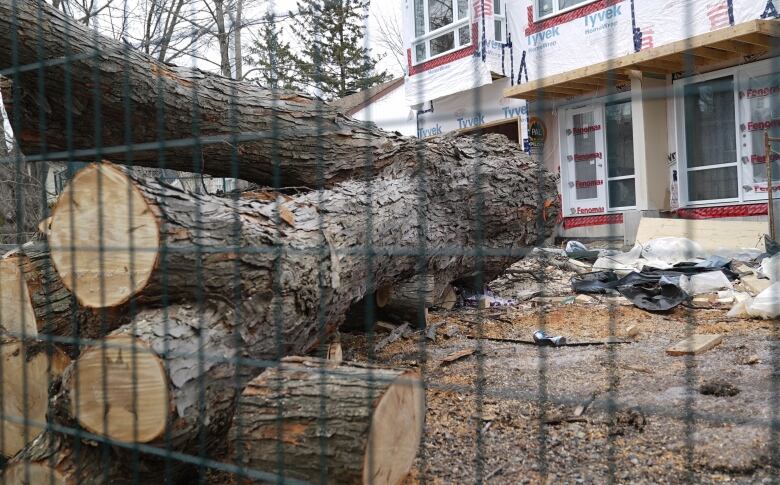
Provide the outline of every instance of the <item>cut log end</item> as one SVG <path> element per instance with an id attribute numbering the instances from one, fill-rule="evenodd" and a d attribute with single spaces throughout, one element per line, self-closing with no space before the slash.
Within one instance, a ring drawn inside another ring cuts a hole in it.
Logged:
<path id="1" fill-rule="evenodd" d="M 2 360 L 1 386 L 3 399 L 2 403 L 3 415 L 7 417 L 2 421 L 3 437 L 1 451 L 3 456 L 13 456 L 41 433 L 46 419 L 49 385 L 55 377 L 61 375 L 69 363 L 69 358 L 59 349 L 51 346 L 51 354 L 47 352 L 39 342 L 34 350 L 28 345 L 15 341 L 3 344 L 0 348 Z"/>
<path id="2" fill-rule="evenodd" d="M 36 318 L 24 276 L 19 268 L 18 259 L 14 254 L 0 260 L 0 325 L 8 333 L 19 338 L 35 338 L 38 333 Z"/>
<path id="3" fill-rule="evenodd" d="M 46 464 L 40 463 L 18 462 L 8 466 L 3 473 L 3 481 L 10 484 L 33 485 L 43 484 L 56 485 L 68 485 L 68 481 L 60 472 Z"/>
<path id="4" fill-rule="evenodd" d="M 363 474 L 363 483 L 377 485 L 399 485 L 409 473 L 417 453 L 422 434 L 424 417 L 424 398 L 418 375 L 415 371 L 404 374 L 392 384 L 381 398 L 372 417 L 366 453 L 364 457 Z"/>
<path id="5" fill-rule="evenodd" d="M 168 417 L 169 395 L 167 380 L 162 361 L 140 341 L 129 336 L 115 336 L 106 339 L 106 346 L 97 346 L 85 351 L 76 363 L 73 376 L 69 377 L 71 401 L 74 407 L 74 413 L 81 425 L 92 433 L 103 435 L 116 440 L 130 442 L 151 442 L 164 433 Z"/>
<path id="6" fill-rule="evenodd" d="M 271 473 L 283 473 L 290 477 L 315 483 L 348 484 L 400 485 L 410 472 L 420 444 L 425 416 L 425 401 L 420 375 L 417 371 L 394 369 L 350 363 L 339 365 L 311 358 L 287 357 L 280 368 L 266 370 L 244 389 L 228 439 L 234 460 L 243 466 Z M 319 418 L 323 409 L 328 409 L 327 431 L 322 430 Z M 320 459 L 327 459 L 327 478 L 323 483 Z M 281 464 L 277 458 L 281 446 L 285 460 Z"/>
<path id="7" fill-rule="evenodd" d="M 156 265 L 159 246 L 159 228 L 154 212 L 134 184 L 120 169 L 107 165 L 93 164 L 79 171 L 59 198 L 51 219 L 49 234 L 52 260 L 66 287 L 75 294 L 81 304 L 90 308 L 111 307 L 124 303 L 146 285 Z"/>

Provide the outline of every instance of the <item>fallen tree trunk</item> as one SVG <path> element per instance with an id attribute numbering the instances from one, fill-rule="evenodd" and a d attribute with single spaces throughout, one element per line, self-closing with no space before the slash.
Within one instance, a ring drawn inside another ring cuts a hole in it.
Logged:
<path id="1" fill-rule="evenodd" d="M 235 314 L 225 305 L 174 305 L 164 309 L 148 309 L 140 312 L 131 324 L 122 327 L 105 338 L 104 342 L 84 350 L 76 361 L 63 373 L 61 390 L 53 398 L 52 408 L 57 422 L 64 424 L 76 421 L 89 432 L 121 442 L 144 443 L 176 451 L 198 453 L 202 447 L 209 451 L 221 445 L 231 419 L 239 390 L 245 381 L 262 370 L 236 364 L 239 346 L 233 329 Z"/>
<path id="2" fill-rule="evenodd" d="M 94 150 L 97 138 L 101 141 L 100 156 L 111 161 L 193 172 L 205 172 L 215 176 L 234 177 L 269 186 L 276 185 L 274 173 L 280 186 L 329 186 L 346 179 L 364 175 L 398 160 L 415 160 L 416 140 L 380 130 L 376 126 L 353 120 L 304 94 L 276 93 L 247 82 L 234 81 L 218 75 L 159 62 L 116 41 L 100 36 L 84 25 L 43 3 L 0 0 L 0 68 L 47 62 L 42 78 L 39 69 L 24 69 L 9 76 L 18 92 L 18 99 L 7 85 L 2 95 L 17 142 L 25 156 L 47 153 L 51 160 L 57 151 Z M 46 133 L 40 133 L 40 113 L 45 112 Z M 142 146 L 127 147 L 127 129 L 131 131 L 132 143 Z M 86 160 L 97 156 L 92 152 L 83 156 Z M 40 78 L 44 89 L 38 92 Z"/>
<path id="3" fill-rule="evenodd" d="M 98 339 L 130 320 L 131 309 L 127 305 L 108 309 L 93 309 L 80 306 L 72 294 L 63 284 L 52 263 L 48 247 L 45 241 L 33 241 L 4 256 L 0 261 L 0 307 L 2 311 L 2 320 L 0 324 L 7 332 L 19 338 L 25 337 L 45 339 L 45 335 L 58 336 L 53 342 L 75 356 L 79 344 L 85 339 Z"/>
<path id="4" fill-rule="evenodd" d="M 352 364 L 339 365 L 326 361 L 294 357 L 284 359 L 278 368 L 270 368 L 251 382 L 241 394 L 235 419 L 228 438 L 232 457 L 238 465 L 311 482 L 335 484 L 380 484 L 395 485 L 402 482 L 410 470 L 419 446 L 425 415 L 424 393 L 419 374 L 415 371 L 390 369 Z"/>
<path id="5" fill-rule="evenodd" d="M 516 147 L 503 137 L 491 134 L 479 143 L 469 138 L 431 142 L 450 162 L 446 165 L 429 165 L 423 174 L 415 164 L 390 166 L 371 182 L 346 182 L 331 190 L 278 199 L 273 202 L 244 199 L 237 201 L 182 191 L 153 180 L 140 180 L 114 165 L 93 165 L 78 172 L 54 207 L 49 236 L 52 260 L 64 283 L 85 307 L 116 307 L 135 297 L 139 302 L 162 303 L 204 298 L 235 302 L 242 319 L 242 336 L 256 358 L 306 353 L 339 325 L 350 305 L 377 288 L 400 283 L 414 275 L 420 268 L 419 254 L 423 259 L 427 273 L 448 282 L 476 273 L 482 266 L 498 272 L 520 258 L 524 249 L 540 242 L 553 230 L 554 209 L 545 221 L 539 210 L 539 190 L 555 193 L 555 179 L 549 173 L 535 169 L 532 159 L 512 153 Z M 277 322 L 282 322 L 284 349 L 275 348 Z M 424 247 L 419 247 L 419 232 L 425 233 Z M 96 242 L 113 249 L 103 254 Z"/>

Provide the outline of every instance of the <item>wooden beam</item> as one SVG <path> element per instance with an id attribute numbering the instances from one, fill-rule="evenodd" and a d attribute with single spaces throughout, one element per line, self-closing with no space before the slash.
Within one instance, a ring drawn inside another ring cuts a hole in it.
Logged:
<path id="1" fill-rule="evenodd" d="M 699 57 L 702 57 L 708 59 L 721 61 L 726 60 L 733 59 L 734 56 L 724 51 L 708 47 L 701 47 L 694 49 L 694 54 Z"/>
<path id="2" fill-rule="evenodd" d="M 768 36 L 761 33 L 752 33 L 741 36 L 735 40 L 737 41 L 762 47 L 767 48 L 771 45 L 778 45 L 778 41 Z"/>
<path id="3" fill-rule="evenodd" d="M 722 41 L 713 43 L 709 45 L 709 47 L 741 55 L 750 55 L 758 53 L 761 49 L 754 45 L 740 42 L 733 40 L 724 40 Z"/>
<path id="4" fill-rule="evenodd" d="M 510 87 L 503 92 L 506 97 L 519 97 L 528 92 L 541 89 L 550 86 L 563 84 L 568 81 L 575 81 L 583 78 L 604 75 L 612 71 L 619 71 L 623 69 L 628 69 L 641 63 L 663 58 L 677 54 L 682 54 L 701 47 L 708 47 L 712 44 L 743 38 L 749 43 L 758 41 L 768 46 L 771 41 L 767 37 L 780 37 L 780 28 L 775 20 L 753 20 L 686 39 L 674 42 L 636 53 L 540 79 L 518 86 Z"/>

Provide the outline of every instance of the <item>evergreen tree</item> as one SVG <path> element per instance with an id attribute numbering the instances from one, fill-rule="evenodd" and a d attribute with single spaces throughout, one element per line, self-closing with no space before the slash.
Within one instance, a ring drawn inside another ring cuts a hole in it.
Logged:
<path id="1" fill-rule="evenodd" d="M 387 72 L 376 72 L 376 65 L 378 60 L 364 44 L 365 30 L 369 0 L 298 0 L 298 13 L 291 13 L 293 20 L 293 30 L 299 42 L 300 47 L 296 62 L 298 80 L 310 89 L 316 89 L 321 97 L 328 99 L 339 98 L 371 87 L 386 81 L 388 77 Z"/>
<path id="2" fill-rule="evenodd" d="M 269 11 L 265 15 L 257 36 L 254 41 L 249 47 L 249 54 L 243 58 L 247 66 L 253 66 L 245 75 L 256 74 L 256 81 L 262 86 L 274 89 L 291 90 L 296 90 L 304 87 L 296 82 L 296 73 L 297 59 L 291 48 L 289 43 L 283 40 L 284 33 L 278 18 L 273 12 Z"/>

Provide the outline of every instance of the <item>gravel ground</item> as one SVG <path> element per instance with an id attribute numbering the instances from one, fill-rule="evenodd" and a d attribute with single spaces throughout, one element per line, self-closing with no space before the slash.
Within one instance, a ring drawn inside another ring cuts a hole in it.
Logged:
<path id="1" fill-rule="evenodd" d="M 666 315 L 651 314 L 630 306 L 609 307 L 602 303 L 534 306 L 529 303 L 517 307 L 485 310 L 463 309 L 431 315 L 437 334 L 434 342 L 420 332 L 386 346 L 374 357 L 381 363 L 422 367 L 427 381 L 427 418 L 423 445 L 409 483 L 654 483 L 770 483 L 772 447 L 768 423 L 780 404 L 773 391 L 773 351 L 775 339 L 771 322 L 727 319 L 725 310 L 679 309 Z M 640 332 L 630 343 L 604 346 L 542 348 L 526 344 L 472 339 L 476 336 L 530 340 L 533 331 L 543 328 L 553 335 L 564 335 L 571 342 L 591 342 L 613 335 L 624 336 L 629 325 L 637 325 Z M 665 349 L 692 333 L 720 333 L 725 337 L 718 347 L 692 358 L 666 356 Z M 367 360 L 368 344 L 366 335 L 342 335 L 346 360 Z M 472 347 L 476 353 L 448 365 L 440 364 L 445 355 Z M 577 406 L 587 407 L 578 417 Z M 709 395 L 699 393 L 701 385 Z"/>

